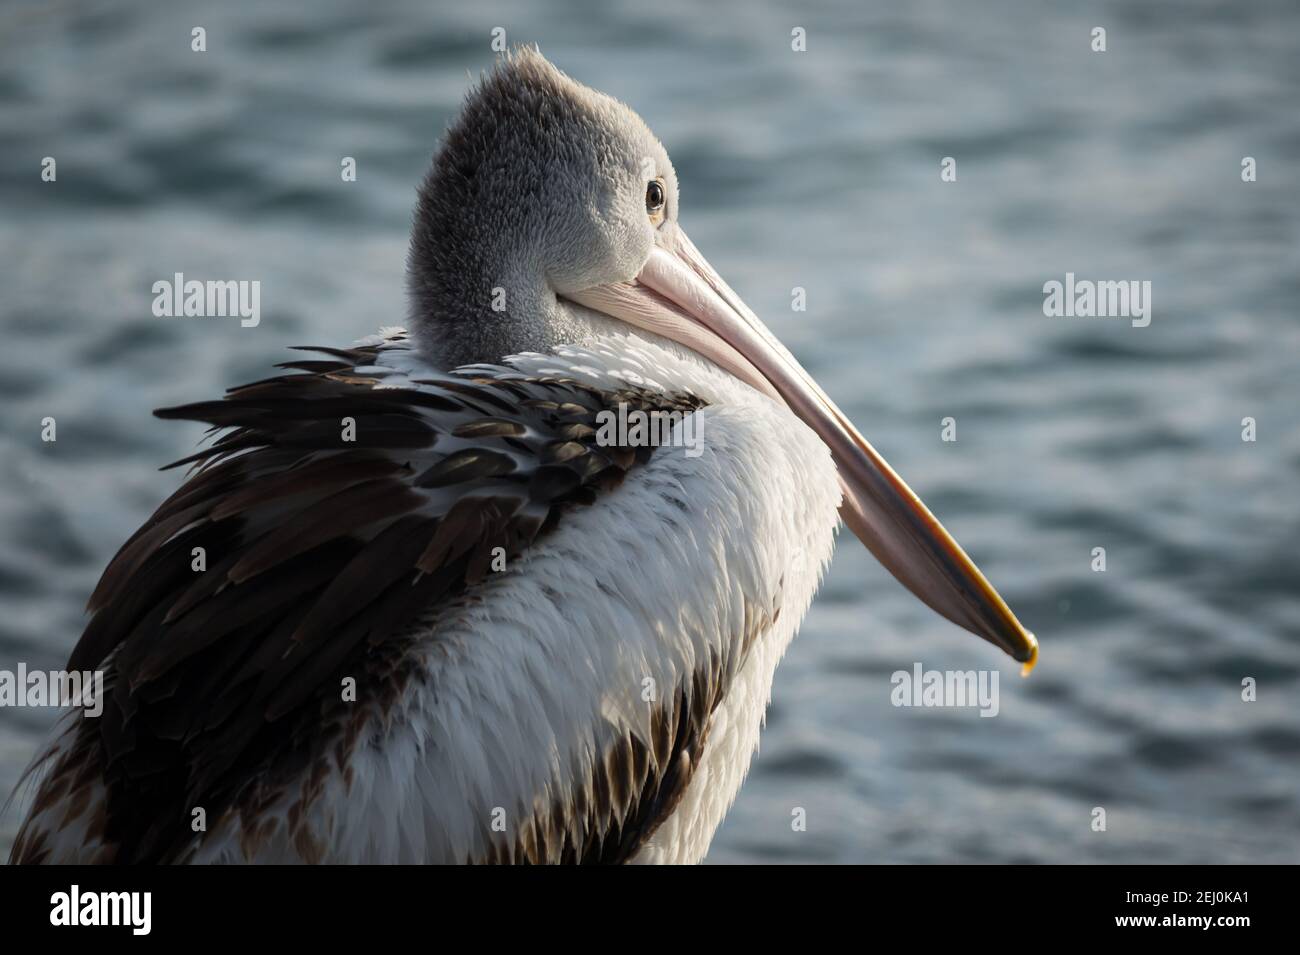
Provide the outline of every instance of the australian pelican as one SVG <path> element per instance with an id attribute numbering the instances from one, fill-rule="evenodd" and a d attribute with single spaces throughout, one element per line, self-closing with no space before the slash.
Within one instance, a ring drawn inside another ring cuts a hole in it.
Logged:
<path id="1" fill-rule="evenodd" d="M 1037 643 L 944 528 L 697 251 L 679 225 L 678 179 L 663 147 L 631 109 L 570 79 L 532 49 L 505 55 L 467 99 L 419 193 L 409 256 L 410 331 L 395 329 L 282 366 L 287 373 L 228 391 L 224 398 L 157 412 L 161 417 L 207 421 L 220 435 L 189 459 L 191 475 L 112 559 L 88 604 L 92 616 L 67 666 L 106 674 L 103 716 L 70 715 L 31 770 L 35 793 L 11 854 L 16 862 L 698 862 L 751 762 L 776 667 L 818 587 L 841 519 L 891 573 L 940 614 L 1031 666 Z M 669 437 L 694 427 L 694 448 L 639 440 L 637 428 L 607 429 L 612 413 L 670 421 Z"/>

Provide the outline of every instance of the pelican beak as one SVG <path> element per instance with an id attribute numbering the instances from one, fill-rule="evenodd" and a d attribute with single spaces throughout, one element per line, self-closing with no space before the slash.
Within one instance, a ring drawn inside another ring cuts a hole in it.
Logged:
<path id="1" fill-rule="evenodd" d="M 820 436 L 832 452 L 842 486 L 841 518 L 869 550 L 914 595 L 944 617 L 998 647 L 1022 664 L 1026 675 L 1036 662 L 1038 647 L 1034 635 L 1025 629 L 975 564 L 917 496 L 706 261 L 682 230 L 669 222 L 660 229 L 660 241 L 633 282 L 601 286 L 565 296 L 578 303 L 677 342 L 704 356 L 761 392 L 785 404 Z"/>

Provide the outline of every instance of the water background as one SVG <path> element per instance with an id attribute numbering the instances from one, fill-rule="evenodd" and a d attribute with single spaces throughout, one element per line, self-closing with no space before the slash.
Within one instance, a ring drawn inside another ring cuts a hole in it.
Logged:
<path id="1" fill-rule="evenodd" d="M 153 420 L 151 408 L 217 395 L 225 386 L 262 377 L 292 343 L 340 344 L 404 319 L 403 262 L 414 188 L 469 79 L 491 63 L 490 30 L 539 46 L 564 70 L 636 107 L 667 145 L 683 183 L 682 221 L 701 249 L 936 511 L 1043 642 L 1042 665 L 1027 681 L 996 650 L 945 624 L 910 597 L 849 537 L 779 674 L 761 755 L 715 842 L 710 861 L 1300 862 L 1300 502 L 1300 323 L 1300 9 L 1293 1 L 827 3 L 796 12 L 775 4 L 634 3 L 85 3 L 19 0 L 0 8 L 0 669 L 61 666 L 83 625 L 82 605 L 107 559 L 178 480 L 156 466 L 192 451 L 201 428 Z M 891 707 L 889 675 L 918 661 L 931 668 L 999 668 L 1001 714 Z M 150 285 L 175 274 L 262 281 L 262 322 L 156 319 Z M 1082 278 L 1151 280 L 1153 322 L 1044 318 L 1041 285 L 1070 271 Z M 46 733 L 51 712 L 0 710 L 0 792 L 7 793 Z M 58 183 L 40 182 L 41 157 L 57 157 Z M 357 157 L 359 181 L 341 182 L 340 157 Z M 42 417 L 58 419 L 58 443 L 38 440 Z M 1108 52 L 1090 51 L 1091 27 L 1108 28 Z M 19 822 L 12 810 L 0 820 L 0 853 Z M 957 158 L 958 182 L 940 182 L 941 157 Z M 1259 182 L 1241 182 L 1241 157 L 1257 158 Z M 189 50 L 194 25 L 207 28 L 208 53 Z M 793 26 L 807 28 L 807 53 L 790 51 Z M 1258 702 L 1241 702 L 1242 678 L 1258 680 Z M 792 287 L 807 289 L 807 312 L 790 310 Z M 957 442 L 939 440 L 945 416 L 957 419 Z M 1258 441 L 1240 440 L 1244 416 L 1257 419 Z M 1107 548 L 1106 573 L 1089 569 L 1096 546 Z M 791 831 L 793 808 L 806 809 L 807 832 Z M 1089 827 L 1096 806 L 1107 809 L 1107 832 Z"/>

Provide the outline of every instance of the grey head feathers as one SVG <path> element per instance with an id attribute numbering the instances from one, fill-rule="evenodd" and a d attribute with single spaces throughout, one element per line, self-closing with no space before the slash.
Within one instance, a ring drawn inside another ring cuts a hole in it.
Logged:
<path id="1" fill-rule="evenodd" d="M 645 183 L 656 176 L 666 182 L 666 219 L 677 218 L 676 178 L 666 152 L 642 120 L 628 107 L 567 77 L 533 48 L 520 48 L 502 56 L 471 93 L 448 130 L 419 191 L 407 264 L 411 332 L 424 355 L 443 367 L 499 359 L 521 351 L 546 351 L 561 343 L 587 343 L 613 322 L 563 299 L 565 293 L 634 277 L 649 255 L 656 237 L 645 211 Z"/>

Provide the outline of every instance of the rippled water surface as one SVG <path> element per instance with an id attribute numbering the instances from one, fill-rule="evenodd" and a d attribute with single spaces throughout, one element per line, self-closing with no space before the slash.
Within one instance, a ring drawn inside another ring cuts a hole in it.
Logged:
<path id="1" fill-rule="evenodd" d="M 106 560 L 178 479 L 154 467 L 193 450 L 199 428 L 153 420 L 148 412 L 263 376 L 290 343 L 343 343 L 404 318 L 403 260 L 414 187 L 470 76 L 489 65 L 492 27 L 540 48 L 569 73 L 634 105 L 668 146 L 683 183 L 683 222 L 704 251 L 951 528 L 1043 642 L 1040 668 L 1024 682 L 994 649 L 942 623 L 848 539 L 779 674 L 761 756 L 715 843 L 712 861 L 1300 861 L 1299 358 L 1300 9 L 1292 2 L 848 3 L 793 15 L 774 4 L 571 4 L 9 3 L 0 8 L 0 379 L 0 665 L 60 666 L 83 624 L 82 605 Z M 262 325 L 153 318 L 150 284 L 174 273 L 262 280 Z M 918 661 L 932 668 L 999 668 L 1000 715 L 891 707 L 889 675 Z M 1041 287 L 1065 276 L 1152 281 L 1153 321 L 1144 329 L 1121 320 L 1044 318 Z M 48 728 L 49 711 L 0 710 L 0 790 L 7 793 Z M 357 157 L 359 181 L 340 181 L 340 156 Z M 58 159 L 57 184 L 39 181 L 41 157 Z M 939 182 L 941 157 L 957 158 L 958 182 Z M 58 443 L 38 440 L 42 417 L 58 419 Z M 207 28 L 209 52 L 190 52 L 192 26 Z M 1107 27 L 1108 52 L 1090 51 L 1089 30 Z M 1241 157 L 1257 159 L 1259 182 L 1241 182 Z M 808 29 L 808 52 L 790 52 L 794 25 Z M 12 810 L 0 820 L 0 851 L 18 823 Z M 792 287 L 807 289 L 807 312 L 790 310 Z M 1107 809 L 1107 832 L 1090 830 L 1093 806 Z M 1241 702 L 1242 678 L 1258 681 L 1258 701 Z M 957 442 L 940 441 L 942 418 L 956 419 Z M 1258 441 L 1240 440 L 1245 416 L 1257 420 Z M 1093 547 L 1106 548 L 1106 572 L 1091 571 Z M 793 808 L 806 809 L 807 832 L 791 831 Z"/>

